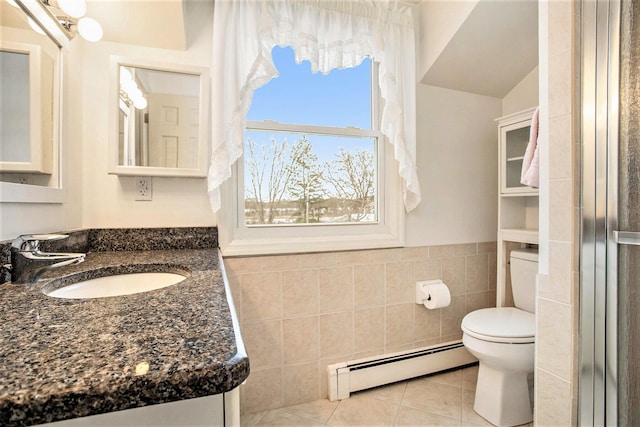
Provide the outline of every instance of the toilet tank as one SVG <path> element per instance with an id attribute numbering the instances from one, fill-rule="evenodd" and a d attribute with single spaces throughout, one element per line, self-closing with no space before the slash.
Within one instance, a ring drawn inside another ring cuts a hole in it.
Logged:
<path id="1" fill-rule="evenodd" d="M 535 313 L 536 278 L 538 271 L 538 253 L 536 249 L 520 249 L 511 251 L 510 260 L 511 283 L 514 303 L 515 307 L 531 313 Z"/>

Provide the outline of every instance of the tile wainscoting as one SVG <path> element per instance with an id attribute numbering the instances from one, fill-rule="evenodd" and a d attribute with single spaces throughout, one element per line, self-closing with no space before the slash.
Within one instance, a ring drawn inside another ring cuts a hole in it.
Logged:
<path id="1" fill-rule="evenodd" d="M 224 258 L 225 266 L 240 320 L 242 333 L 251 360 L 251 373 L 245 385 L 241 386 L 241 406 L 243 413 L 253 413 L 312 401 L 327 397 L 327 364 L 432 345 L 462 338 L 460 323 L 465 314 L 476 309 L 495 306 L 496 294 L 496 242 L 482 242 L 453 245 L 307 254 Z M 441 278 L 448 286 L 452 295 L 450 306 L 432 311 L 415 303 L 415 281 Z"/>

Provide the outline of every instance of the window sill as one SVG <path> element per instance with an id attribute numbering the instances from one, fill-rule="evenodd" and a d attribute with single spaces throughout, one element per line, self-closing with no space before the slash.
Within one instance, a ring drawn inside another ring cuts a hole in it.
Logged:
<path id="1" fill-rule="evenodd" d="M 299 237 L 231 240 L 225 242 L 225 233 L 220 229 L 220 249 L 223 256 L 240 256 L 284 254 L 355 250 L 390 248 L 403 246 L 404 242 L 403 236 L 391 234 L 349 235 L 341 236 Z"/>

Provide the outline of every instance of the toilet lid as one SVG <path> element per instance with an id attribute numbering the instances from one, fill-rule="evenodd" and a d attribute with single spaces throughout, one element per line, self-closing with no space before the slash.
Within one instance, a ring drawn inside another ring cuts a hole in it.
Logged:
<path id="1" fill-rule="evenodd" d="M 511 343 L 530 343 L 534 342 L 535 332 L 535 315 L 526 311 L 510 307 L 500 307 L 483 309 L 471 312 L 464 317 L 462 323 L 462 330 L 469 335 L 479 339 L 492 342 Z"/>

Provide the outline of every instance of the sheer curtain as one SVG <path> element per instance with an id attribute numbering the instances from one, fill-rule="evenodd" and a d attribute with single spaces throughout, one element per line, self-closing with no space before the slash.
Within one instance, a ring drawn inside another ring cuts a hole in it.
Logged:
<path id="1" fill-rule="evenodd" d="M 332 69 L 357 66 L 367 56 L 379 64 L 379 83 L 382 100 L 381 130 L 393 147 L 403 185 L 405 210 L 410 211 L 420 203 L 420 191 L 415 162 L 416 142 L 416 129 L 415 99 L 416 95 L 414 17 L 410 6 L 388 0 L 222 0 L 215 2 L 213 31 L 212 96 L 212 155 L 208 178 L 208 186 L 213 212 L 220 209 L 220 186 L 231 174 L 231 166 L 242 155 L 245 118 L 251 103 L 253 92 L 278 74 L 271 56 L 273 46 L 290 46 L 294 49 L 297 61 L 310 60 L 314 72 L 328 73 Z"/>

